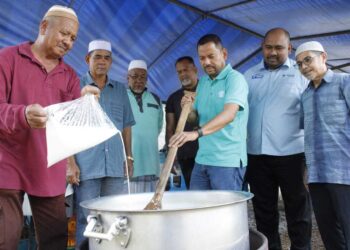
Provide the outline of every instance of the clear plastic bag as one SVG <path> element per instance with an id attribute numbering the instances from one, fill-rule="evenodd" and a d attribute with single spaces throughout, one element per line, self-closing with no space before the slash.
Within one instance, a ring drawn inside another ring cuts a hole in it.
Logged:
<path id="1" fill-rule="evenodd" d="M 46 126 L 47 154 L 48 167 L 75 154 L 94 146 L 106 140 L 120 132 L 114 125 L 93 95 L 87 93 L 87 95 L 72 101 L 51 105 L 45 108 L 48 114 L 48 120 Z"/>

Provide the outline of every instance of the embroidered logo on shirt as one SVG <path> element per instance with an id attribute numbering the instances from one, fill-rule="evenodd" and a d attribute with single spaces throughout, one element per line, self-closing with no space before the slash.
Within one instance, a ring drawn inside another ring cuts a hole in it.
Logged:
<path id="1" fill-rule="evenodd" d="M 294 77 L 296 75 L 292 74 L 283 74 L 282 77 Z"/>
<path id="2" fill-rule="evenodd" d="M 223 91 L 219 91 L 218 93 L 218 97 L 221 98 L 223 98 L 225 94 L 225 92 Z"/>
<path id="3" fill-rule="evenodd" d="M 252 75 L 252 79 L 259 79 L 264 77 L 264 75 L 259 73 Z"/>

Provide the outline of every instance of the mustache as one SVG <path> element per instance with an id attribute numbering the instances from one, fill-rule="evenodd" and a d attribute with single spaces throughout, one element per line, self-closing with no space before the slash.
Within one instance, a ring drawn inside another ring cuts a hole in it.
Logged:
<path id="1" fill-rule="evenodd" d="M 207 65 L 204 67 L 205 69 L 210 68 L 216 68 L 212 65 Z"/>
<path id="2" fill-rule="evenodd" d="M 67 51 L 69 50 L 69 47 L 63 44 L 59 44 L 58 47 L 62 48 Z"/>

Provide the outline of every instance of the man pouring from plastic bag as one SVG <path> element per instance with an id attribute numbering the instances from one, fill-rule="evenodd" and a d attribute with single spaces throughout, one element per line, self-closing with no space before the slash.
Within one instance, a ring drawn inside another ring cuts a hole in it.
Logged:
<path id="1" fill-rule="evenodd" d="M 34 42 L 27 42 L 0 50 L 0 208 L 0 249 L 17 249 L 17 245 L 20 239 L 23 221 L 22 206 L 24 192 L 28 194 L 35 224 L 36 236 L 39 249 L 65 249 L 67 242 L 67 224 L 65 211 L 64 198 L 66 179 L 66 161 L 61 161 L 47 169 L 47 155 L 45 131 L 45 127 L 48 117 L 43 107 L 53 104 L 75 99 L 87 93 L 99 94 L 99 90 L 89 85 L 80 91 L 79 79 L 73 69 L 63 61 L 63 57 L 72 47 L 76 39 L 79 26 L 77 15 L 71 8 L 55 5 L 48 10 L 41 21 L 39 27 L 39 34 Z"/>

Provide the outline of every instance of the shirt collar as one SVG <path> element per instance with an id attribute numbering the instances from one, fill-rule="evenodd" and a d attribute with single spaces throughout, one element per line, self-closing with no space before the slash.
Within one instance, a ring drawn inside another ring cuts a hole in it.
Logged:
<path id="1" fill-rule="evenodd" d="M 97 85 L 93 79 L 89 71 L 86 73 L 86 77 L 87 83 L 91 85 L 91 84 L 97 86 Z M 109 87 L 114 87 L 115 83 L 111 80 L 110 79 L 108 75 L 107 76 L 107 81 L 106 85 L 111 86 Z"/>
<path id="2" fill-rule="evenodd" d="M 31 47 L 33 43 L 34 42 L 26 42 L 19 45 L 18 50 L 19 54 L 20 54 L 29 58 L 34 62 L 39 65 L 42 66 L 42 64 L 37 60 L 32 52 Z M 68 70 L 67 65 L 63 62 L 63 58 L 60 58 L 59 61 L 58 67 L 59 71 L 60 69 L 64 70 Z"/>
<path id="3" fill-rule="evenodd" d="M 21 44 L 20 43 L 18 50 L 19 50 L 19 54 L 26 56 L 32 59 L 36 59 L 35 58 L 31 50 L 31 44 L 32 46 L 33 42 L 26 42 Z"/>
<path id="4" fill-rule="evenodd" d="M 232 68 L 231 64 L 227 64 L 215 78 L 216 79 L 211 79 L 207 74 L 208 79 L 212 80 L 211 81 L 224 79 L 230 71 Z"/>
<path id="5" fill-rule="evenodd" d="M 330 83 L 331 83 L 333 79 L 334 73 L 332 70 L 328 69 L 327 69 L 326 73 L 323 78 L 320 85 L 319 86 L 320 88 L 323 84 L 323 82 Z M 311 80 L 308 85 L 309 89 L 310 87 L 314 88 L 314 86 Z"/>
<path id="6" fill-rule="evenodd" d="M 334 72 L 332 70 L 328 69 L 327 70 L 327 71 L 323 78 L 324 81 L 329 83 L 332 82 L 334 74 Z"/>
<path id="7" fill-rule="evenodd" d="M 292 67 L 292 63 L 289 57 L 287 57 L 286 61 L 281 65 L 277 68 L 272 70 L 277 70 L 283 68 L 290 68 Z M 259 69 L 262 70 L 269 70 L 271 69 L 267 68 L 267 66 L 264 60 L 264 59 L 260 62 L 260 66 Z"/>

